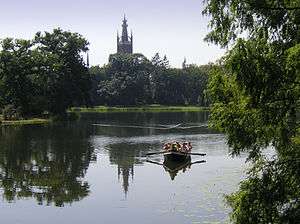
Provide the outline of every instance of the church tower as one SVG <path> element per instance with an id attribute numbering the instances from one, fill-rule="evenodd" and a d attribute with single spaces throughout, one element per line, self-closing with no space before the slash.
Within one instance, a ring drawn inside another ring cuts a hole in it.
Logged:
<path id="1" fill-rule="evenodd" d="M 127 20 L 124 14 L 124 17 L 122 27 L 122 35 L 120 39 L 119 34 L 117 34 L 117 53 L 128 54 L 132 54 L 133 52 L 133 36 L 131 31 L 131 37 L 128 36 L 128 32 L 127 30 L 128 26 L 127 24 Z"/>

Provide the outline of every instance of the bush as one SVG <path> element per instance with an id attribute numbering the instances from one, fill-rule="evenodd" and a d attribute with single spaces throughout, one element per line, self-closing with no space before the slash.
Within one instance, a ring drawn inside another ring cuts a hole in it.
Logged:
<path id="1" fill-rule="evenodd" d="M 21 117 L 20 108 L 15 108 L 15 106 L 10 104 L 10 105 L 5 106 L 2 112 L 3 114 L 3 120 L 17 120 L 21 119 Z"/>

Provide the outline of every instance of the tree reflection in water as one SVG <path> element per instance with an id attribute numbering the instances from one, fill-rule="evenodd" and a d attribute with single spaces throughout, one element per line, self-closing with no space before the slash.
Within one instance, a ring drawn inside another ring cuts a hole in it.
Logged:
<path id="1" fill-rule="evenodd" d="M 81 121 L 44 127 L 25 127 L 0 127 L 0 190 L 4 200 L 11 202 L 32 197 L 40 204 L 62 206 L 81 200 L 90 194 L 90 186 L 84 177 L 91 162 L 96 160 L 95 148 L 107 150 L 107 154 L 112 165 L 117 165 L 118 174 L 125 196 L 129 190 L 130 178 L 134 178 L 134 166 L 144 163 L 146 153 L 161 150 L 162 142 L 171 136 L 165 134 L 179 133 L 190 134 L 201 132 L 202 128 L 194 129 L 182 129 L 166 130 L 117 127 L 113 126 L 101 127 L 91 125 L 99 123 L 118 125 L 156 126 L 175 125 L 171 122 L 194 125 L 195 119 L 200 125 L 205 122 L 207 117 L 198 113 L 132 113 L 95 114 L 81 115 Z M 94 140 L 101 136 L 99 142 Z M 156 136 L 164 136 L 158 140 Z M 148 136 L 154 136 L 150 141 Z"/>
<path id="2" fill-rule="evenodd" d="M 153 144 L 142 143 L 138 144 L 137 143 L 133 144 L 127 143 L 116 143 L 114 144 L 110 144 L 104 147 L 109 151 L 109 153 L 110 163 L 113 164 L 117 165 L 118 169 L 118 178 L 119 180 L 121 175 L 122 177 L 122 184 L 123 190 L 126 196 L 128 192 L 130 175 L 133 181 L 134 175 L 134 165 L 138 165 L 143 163 L 142 157 L 145 152 L 145 150 L 150 148 L 153 147 Z"/>
<path id="3" fill-rule="evenodd" d="M 27 127 L 2 128 L 0 132 L 0 187 L 3 192 L 3 198 L 8 201 L 11 202 L 17 199 L 28 198 L 35 198 L 40 205 L 44 204 L 49 205 L 53 203 L 56 206 L 64 206 L 65 202 L 71 204 L 72 202 L 81 200 L 89 194 L 89 184 L 84 179 L 87 169 L 91 161 L 95 161 L 96 157 L 88 139 L 89 134 L 85 132 L 85 129 L 77 128 L 73 128 L 68 125 L 52 128 L 34 127 L 30 127 L 30 131 L 27 131 Z"/>

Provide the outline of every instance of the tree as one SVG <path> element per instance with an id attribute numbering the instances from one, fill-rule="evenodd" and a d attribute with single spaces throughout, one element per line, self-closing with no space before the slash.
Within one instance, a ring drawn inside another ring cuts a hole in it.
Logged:
<path id="1" fill-rule="evenodd" d="M 242 1 L 228 0 L 223 1 L 209 0 L 203 13 L 211 17 L 210 26 L 212 30 L 206 37 L 207 41 L 219 44 L 223 47 L 233 46 L 210 75 L 209 92 L 213 103 L 211 115 L 211 126 L 227 134 L 231 155 L 237 155 L 246 150 L 249 154 L 248 160 L 252 161 L 253 165 L 246 180 L 241 183 L 239 191 L 227 197 L 228 203 L 232 206 L 233 210 L 231 217 L 235 223 L 296 223 L 300 218 L 300 174 L 299 125 L 298 121 L 300 88 L 299 76 L 300 40 L 300 1 L 268 1 L 246 0 Z M 266 159 L 262 153 L 262 149 L 270 145 L 276 149 L 277 157 Z"/>
<path id="2" fill-rule="evenodd" d="M 90 104 L 89 97 L 89 91 L 91 87 L 90 78 L 88 71 L 88 69 L 84 63 L 81 53 L 88 51 L 88 42 L 82 36 L 77 33 L 73 33 L 59 29 L 54 29 L 52 33 L 46 32 L 43 34 L 37 33 L 34 40 L 37 45 L 37 49 L 41 52 L 44 60 L 40 67 L 41 71 L 42 89 L 47 96 L 48 111 L 54 114 L 64 114 L 69 106 L 76 106 L 84 104 L 88 105 Z"/>
<path id="3" fill-rule="evenodd" d="M 147 104 L 151 102 L 150 85 L 149 81 L 150 71 L 150 63 L 147 58 L 140 54 L 116 54 L 110 56 L 109 63 L 106 67 L 105 71 L 107 79 L 101 82 L 100 82 L 98 91 L 99 95 L 107 105 L 124 105 L 128 106 L 141 105 Z"/>
<path id="4" fill-rule="evenodd" d="M 0 56 L 0 108 L 10 108 L 15 111 L 19 111 L 22 117 L 28 117 L 42 114 L 45 111 L 55 114 L 64 114 L 67 108 L 73 105 L 89 104 L 89 99 L 90 79 L 87 68 L 82 59 L 81 53 L 86 51 L 88 43 L 82 36 L 76 33 L 67 32 L 60 29 L 55 29 L 52 33 L 46 32 L 42 35 L 39 31 L 33 40 L 24 40 L 18 39 L 14 40 L 10 38 L 5 39 L 0 42 L 1 47 Z"/>
<path id="5" fill-rule="evenodd" d="M 107 72 L 106 74 L 107 66 L 107 65 L 102 66 L 104 67 L 96 66 L 92 66 L 89 70 L 89 74 L 90 72 L 92 86 L 90 90 L 91 104 L 94 105 L 101 105 L 105 104 L 105 101 L 103 97 L 99 97 L 98 91 L 99 87 L 99 84 L 104 82 L 104 81 L 108 79 Z"/>
<path id="6" fill-rule="evenodd" d="M 93 67 L 89 70 L 93 77 L 94 86 L 98 86 L 97 91 L 92 90 L 93 101 L 97 104 L 118 105 L 124 105 L 129 106 L 142 105 L 154 103 L 165 105 L 185 105 L 190 104 L 206 106 L 208 105 L 204 96 L 204 90 L 206 89 L 209 66 L 201 66 L 191 65 L 183 69 L 170 68 L 166 55 L 162 60 L 157 52 L 150 62 L 145 56 L 138 54 L 115 54 L 110 56 L 109 63 L 101 68 L 99 67 Z"/>
<path id="7" fill-rule="evenodd" d="M 41 109 L 39 104 L 40 94 L 36 79 L 38 75 L 38 70 L 36 66 L 35 67 L 35 62 L 39 56 L 39 52 L 31 46 L 34 45 L 32 41 L 18 39 L 14 40 L 10 38 L 8 38 L 1 41 L 0 64 L 0 70 L 1 100 L 1 105 L 2 109 L 5 105 L 11 105 L 11 107 L 19 110 L 21 116 L 32 115 L 41 113 Z"/>

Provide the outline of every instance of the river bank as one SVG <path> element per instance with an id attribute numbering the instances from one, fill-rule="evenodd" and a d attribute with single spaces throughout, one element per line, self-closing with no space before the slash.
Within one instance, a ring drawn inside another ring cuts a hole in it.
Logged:
<path id="1" fill-rule="evenodd" d="M 42 125 L 50 123 L 50 121 L 49 119 L 35 118 L 20 120 L 3 120 L 0 116 L 0 126 L 13 126 L 30 125 Z"/>
<path id="2" fill-rule="evenodd" d="M 150 106 L 130 107 L 116 107 L 100 106 L 87 108 L 85 107 L 74 107 L 69 110 L 69 112 L 90 113 L 101 113 L 122 112 L 195 112 L 208 111 L 209 107 L 188 106 L 172 106 L 152 105 L 148 105 Z"/>
<path id="3" fill-rule="evenodd" d="M 100 106 L 88 108 L 86 107 L 73 107 L 68 110 L 68 116 L 62 118 L 56 117 L 46 119 L 44 118 L 32 118 L 16 120 L 3 120 L 2 114 L 0 117 L 0 126 L 11 126 L 34 125 L 43 125 L 48 124 L 53 121 L 70 120 L 75 120 L 79 118 L 78 114 L 83 113 L 116 113 L 139 112 L 143 113 L 146 112 L 156 113 L 167 112 L 197 112 L 208 111 L 209 109 L 208 107 L 186 106 L 171 106 L 151 105 L 148 106 L 134 107 L 114 107 Z"/>

